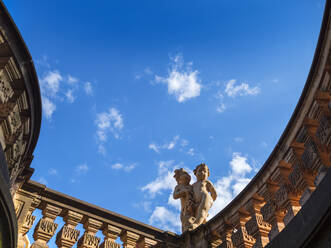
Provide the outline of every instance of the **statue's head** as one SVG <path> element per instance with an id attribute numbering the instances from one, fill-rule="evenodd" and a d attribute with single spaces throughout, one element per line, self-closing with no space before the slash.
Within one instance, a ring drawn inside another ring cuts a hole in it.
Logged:
<path id="1" fill-rule="evenodd" d="M 178 184 L 187 185 L 189 185 L 191 178 L 191 176 L 182 168 L 178 169 L 177 169 L 173 172 L 175 173 L 174 177 L 176 180 Z"/>
<path id="2" fill-rule="evenodd" d="M 210 176 L 210 172 L 208 166 L 204 163 L 199 164 L 197 167 L 196 167 L 194 171 L 193 171 L 198 180 L 205 180 Z"/>

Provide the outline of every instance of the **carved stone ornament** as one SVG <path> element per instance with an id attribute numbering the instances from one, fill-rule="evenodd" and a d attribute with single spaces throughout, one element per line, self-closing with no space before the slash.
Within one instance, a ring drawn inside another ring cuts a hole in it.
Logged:
<path id="1" fill-rule="evenodd" d="M 216 191 L 212 183 L 207 179 L 210 175 L 209 169 L 206 164 L 202 164 L 198 165 L 194 171 L 197 180 L 194 184 L 190 184 L 191 176 L 183 169 L 176 169 L 174 177 L 177 181 L 177 185 L 174 190 L 173 197 L 175 199 L 181 199 L 181 213 L 180 217 L 182 224 L 182 231 L 192 230 L 204 223 L 205 223 L 208 216 L 208 212 L 211 207 L 213 203 L 216 199 L 217 195 Z"/>

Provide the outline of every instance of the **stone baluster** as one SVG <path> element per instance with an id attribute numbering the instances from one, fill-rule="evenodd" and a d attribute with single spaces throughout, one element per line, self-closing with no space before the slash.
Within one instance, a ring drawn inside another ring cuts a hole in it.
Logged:
<path id="1" fill-rule="evenodd" d="M 291 185 L 301 196 L 300 203 L 302 206 L 309 197 L 316 187 L 314 182 L 318 172 L 322 164 L 318 162 L 318 157 L 314 142 L 310 138 L 304 143 L 294 142 L 293 146 L 294 152 L 296 158 L 294 164 L 293 171 L 289 174 L 288 178 Z"/>
<path id="2" fill-rule="evenodd" d="M 116 243 L 116 239 L 118 238 L 121 233 L 121 229 L 111 225 L 107 224 L 106 224 L 102 232 L 104 236 L 105 236 L 104 241 L 100 246 L 100 248 L 120 248 L 121 246 L 120 244 Z"/>
<path id="3" fill-rule="evenodd" d="M 320 158 L 324 166 L 327 168 L 331 167 L 331 161 L 330 157 L 331 153 L 331 115 L 327 116 L 328 115 L 323 115 L 319 121 L 318 127 L 315 133 L 312 133 L 312 137 L 316 143 L 318 148 L 319 148 L 319 152 Z"/>
<path id="4" fill-rule="evenodd" d="M 296 214 L 301 208 L 299 201 L 301 196 L 297 190 L 291 185 L 288 179 L 289 174 L 293 171 L 292 164 L 287 162 L 283 160 L 279 162 L 277 167 L 271 176 L 271 180 L 275 182 L 279 185 L 279 189 L 275 192 L 274 197 L 276 208 L 280 211 L 285 211 L 285 215 L 283 220 L 286 225 L 289 222 L 291 218 L 295 216 Z M 295 162 L 295 155 L 292 148 L 290 148 L 286 158 L 288 161 Z"/>
<path id="5" fill-rule="evenodd" d="M 152 239 L 145 237 L 143 237 L 139 239 L 137 243 L 137 248 L 150 248 L 156 245 L 157 245 L 158 242 Z"/>
<path id="6" fill-rule="evenodd" d="M 220 225 L 219 230 L 220 237 L 222 242 L 219 248 L 233 248 L 233 245 L 231 237 L 233 231 L 233 227 L 232 226 L 229 222 L 225 221 L 222 221 L 224 222 Z"/>
<path id="7" fill-rule="evenodd" d="M 255 247 L 265 247 L 269 242 L 269 236 L 268 236 L 271 229 L 271 224 L 270 224 L 263 220 L 263 217 L 260 211 L 261 207 L 265 204 L 265 202 L 263 198 L 256 194 L 246 203 L 246 208 L 250 214 L 251 216 L 250 220 L 246 223 L 246 227 L 247 233 L 255 238 L 256 242 L 254 246 Z"/>
<path id="8" fill-rule="evenodd" d="M 249 214 L 246 210 L 242 209 L 239 209 L 232 217 L 231 223 L 235 223 L 235 229 L 236 229 L 233 233 L 231 237 L 234 247 L 239 248 L 252 248 L 256 240 L 250 235 L 247 232 L 245 225 L 249 218 Z"/>
<path id="9" fill-rule="evenodd" d="M 81 237 L 78 241 L 77 246 L 77 248 L 96 248 L 99 246 L 100 238 L 95 236 L 95 235 L 101 227 L 102 226 L 102 222 L 96 220 L 88 217 L 86 217 L 83 226 L 85 230 L 84 234 Z"/>
<path id="10" fill-rule="evenodd" d="M 120 234 L 120 238 L 123 243 L 123 247 L 126 248 L 135 248 L 140 237 L 141 236 L 137 234 L 129 231 L 123 231 L 121 235 Z"/>
<path id="11" fill-rule="evenodd" d="M 82 220 L 83 216 L 83 215 L 70 210 L 69 209 L 65 215 L 64 220 L 65 224 L 58 233 L 57 236 L 56 241 L 56 245 L 60 248 L 70 248 L 77 242 L 79 237 L 80 231 L 76 229 L 75 228 L 80 221 Z"/>
<path id="12" fill-rule="evenodd" d="M 29 193 L 22 190 L 21 190 L 15 194 L 14 202 L 16 215 L 17 216 L 18 230 L 18 242 L 17 247 L 20 248 L 28 247 L 30 246 L 30 242 L 27 235 L 28 232 L 34 223 L 36 217 L 32 215 L 34 211 L 39 205 L 41 201 L 40 200 L 38 196 Z"/>
<path id="13" fill-rule="evenodd" d="M 34 231 L 33 237 L 35 241 L 31 246 L 31 248 L 48 248 L 47 242 L 51 239 L 55 232 L 58 226 L 58 224 L 54 223 L 55 218 L 60 214 L 62 209 L 54 206 L 47 203 L 43 208 L 42 213 L 43 216 L 39 221 Z"/>
<path id="14" fill-rule="evenodd" d="M 270 180 L 269 180 L 260 188 L 259 193 L 266 200 L 266 204 L 262 206 L 260 210 L 263 217 L 263 220 L 270 224 L 271 224 L 272 227 L 269 233 L 269 240 L 272 240 L 285 226 L 283 221 L 285 214 L 284 210 L 278 209 L 276 202 L 275 204 L 274 196 L 275 192 L 279 189 L 279 186 L 274 182 Z"/>

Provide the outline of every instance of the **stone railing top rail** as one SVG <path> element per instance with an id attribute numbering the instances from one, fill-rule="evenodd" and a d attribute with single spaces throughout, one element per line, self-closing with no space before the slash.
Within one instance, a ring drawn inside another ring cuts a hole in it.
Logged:
<path id="1" fill-rule="evenodd" d="M 148 238 L 161 241 L 171 237 L 175 238 L 178 237 L 175 233 L 164 231 L 122 215 L 113 212 L 97 206 L 75 198 L 48 188 L 44 185 L 31 180 L 30 180 L 23 185 L 22 190 L 26 191 L 40 197 L 41 202 L 48 203 L 52 205 L 60 208 L 64 210 L 71 210 L 80 214 L 111 225 L 125 230 L 134 232 Z M 64 211 L 59 216 L 65 215 Z"/>

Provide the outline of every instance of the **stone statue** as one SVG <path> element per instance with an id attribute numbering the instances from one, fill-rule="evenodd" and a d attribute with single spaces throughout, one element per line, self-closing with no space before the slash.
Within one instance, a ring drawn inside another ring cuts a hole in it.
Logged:
<path id="1" fill-rule="evenodd" d="M 173 196 L 175 200 L 176 199 L 181 198 L 181 213 L 182 231 L 190 230 L 194 229 L 203 223 L 205 223 L 208 216 L 208 212 L 211 207 L 217 196 L 216 190 L 211 182 L 207 180 L 210 175 L 209 169 L 206 164 L 202 163 L 203 164 L 198 165 L 194 171 L 197 181 L 193 185 L 189 185 L 191 177 L 184 169 L 177 169 L 174 176 L 178 184 L 175 188 Z"/>
<path id="2" fill-rule="evenodd" d="M 193 223 L 195 222 L 194 211 L 193 190 L 192 184 L 191 186 L 190 183 L 191 177 L 182 167 L 181 169 L 177 169 L 173 172 L 175 173 L 174 177 L 178 183 L 174 190 L 173 197 L 175 199 L 181 198 L 181 213 L 180 217 L 182 224 L 182 232 L 184 232 L 192 227 Z"/>

